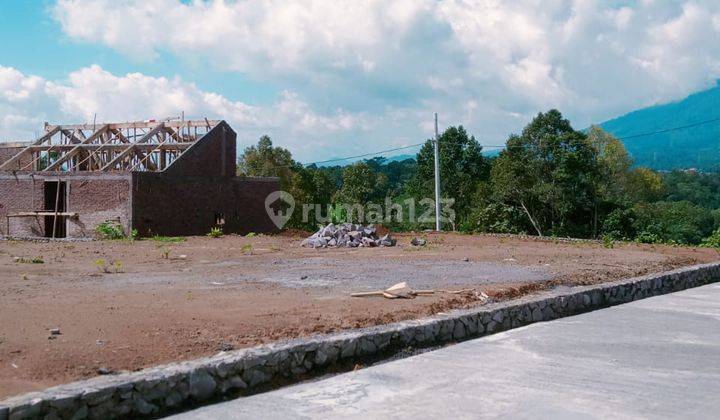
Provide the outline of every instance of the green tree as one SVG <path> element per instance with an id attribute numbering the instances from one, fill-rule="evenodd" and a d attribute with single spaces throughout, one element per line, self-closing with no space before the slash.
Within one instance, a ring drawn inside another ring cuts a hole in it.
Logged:
<path id="1" fill-rule="evenodd" d="M 315 167 L 301 168 L 294 170 L 289 187 L 287 191 L 294 197 L 296 209 L 293 213 L 288 225 L 290 227 L 312 230 L 317 228 L 318 220 L 325 220 L 328 216 L 328 207 L 332 202 L 332 198 L 336 191 L 336 185 L 325 171 Z"/>
<path id="2" fill-rule="evenodd" d="M 272 177 L 279 177 L 281 182 L 281 187 L 286 190 L 290 187 L 294 173 L 302 169 L 302 165 L 293 160 L 291 153 L 286 148 L 274 147 L 271 138 L 264 134 L 259 140 L 257 145 L 251 146 L 245 149 L 238 162 L 238 175 L 243 176 Z"/>
<path id="3" fill-rule="evenodd" d="M 506 149 L 501 152 L 492 170 L 491 176 L 494 194 L 497 201 L 516 207 L 526 215 L 528 224 L 540 235 L 549 234 L 576 236 L 590 236 L 593 230 L 597 196 L 597 181 L 600 176 L 596 150 L 584 134 L 573 129 L 568 120 L 564 119 L 559 111 L 552 110 L 545 113 L 540 113 L 524 129 L 521 135 L 513 135 L 508 139 Z"/>
<path id="4" fill-rule="evenodd" d="M 652 202 L 661 199 L 665 194 L 665 187 L 662 176 L 649 168 L 641 167 L 633 169 L 628 175 L 627 188 L 629 197 L 632 202 Z"/>
<path id="5" fill-rule="evenodd" d="M 686 200 L 706 208 L 720 208 L 720 173 L 706 173 L 689 172 L 676 170 L 669 173 L 663 174 L 663 182 L 666 186 L 664 200 L 671 201 L 679 201 Z"/>
<path id="6" fill-rule="evenodd" d="M 481 152 L 482 148 L 474 137 L 469 135 L 462 126 L 448 128 L 439 138 L 439 163 L 441 182 L 441 197 L 454 199 L 453 208 L 457 217 L 457 223 L 463 224 L 472 210 L 472 201 L 478 182 L 487 180 L 489 173 L 489 167 Z M 427 140 L 417 155 L 417 168 L 414 179 L 409 183 L 409 194 L 417 199 L 434 198 L 434 152 L 432 140 Z"/>
<path id="7" fill-rule="evenodd" d="M 342 187 L 337 193 L 335 201 L 340 203 L 353 204 L 365 204 L 371 202 L 379 202 L 384 199 L 388 184 L 387 177 L 383 174 L 377 174 L 367 162 L 359 162 L 345 167 L 342 174 Z"/>
<path id="8" fill-rule="evenodd" d="M 615 137 L 598 126 L 592 126 L 588 132 L 588 140 L 593 147 L 597 150 L 597 158 L 599 167 L 598 190 L 598 195 L 605 200 L 616 203 L 626 203 L 628 200 L 627 192 L 628 188 L 628 177 L 633 165 L 633 161 L 622 142 Z"/>

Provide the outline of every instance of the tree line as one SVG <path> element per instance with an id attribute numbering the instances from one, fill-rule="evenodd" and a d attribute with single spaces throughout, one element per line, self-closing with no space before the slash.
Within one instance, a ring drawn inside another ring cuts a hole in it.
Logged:
<path id="1" fill-rule="evenodd" d="M 495 156 L 483 156 L 481 144 L 461 126 L 448 128 L 440 137 L 440 166 L 442 198 L 454 200 L 452 207 L 456 217 L 443 228 L 471 233 L 518 233 L 535 235 L 662 243 L 720 245 L 720 175 L 678 171 L 663 173 L 636 166 L 620 140 L 596 126 L 584 131 L 575 130 L 558 110 L 538 114 L 519 134 L 509 136 L 504 149 Z M 426 141 L 414 159 L 391 161 L 378 157 L 343 166 L 304 166 L 294 160 L 289 150 L 274 146 L 269 136 L 263 136 L 256 145 L 246 148 L 239 160 L 238 174 L 242 176 L 274 176 L 280 178 L 281 187 L 292 194 L 300 208 L 306 203 L 319 204 L 310 211 L 321 213 L 322 220 L 347 221 L 353 216 L 334 204 L 396 203 L 402 207 L 410 197 L 418 200 L 434 197 L 434 164 L 432 139 Z M 428 221 L 384 220 L 385 225 L 396 230 L 420 230 L 434 227 Z M 315 214 L 303 221 L 302 212 L 295 211 L 288 227 L 312 230 L 317 228 Z"/>

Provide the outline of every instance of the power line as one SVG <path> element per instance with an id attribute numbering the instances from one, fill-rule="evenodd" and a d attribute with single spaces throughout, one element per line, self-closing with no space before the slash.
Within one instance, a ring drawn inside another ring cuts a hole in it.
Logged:
<path id="1" fill-rule="evenodd" d="M 668 132 L 680 130 L 706 124 L 711 122 L 720 121 L 720 117 L 715 118 L 686 125 L 672 128 L 664 129 L 652 132 L 643 133 L 621 137 L 618 137 L 619 140 L 623 140 L 631 138 L 641 137 L 646 136 Z"/>
<path id="2" fill-rule="evenodd" d="M 686 129 L 706 124 L 713 122 L 720 121 L 720 117 L 714 118 L 694 123 L 681 126 L 658 130 L 652 132 L 640 133 L 621 137 L 617 137 L 617 139 L 622 140 L 653 135 L 658 134 Z M 326 163 L 342 161 L 372 156 L 411 148 L 425 145 L 427 141 L 426 142 L 390 149 L 374 152 L 353 156 L 326 160 L 303 164 L 305 166 L 316 165 Z M 493 148 L 504 149 L 510 147 L 524 147 L 524 145 L 507 146 L 509 145 L 481 145 L 482 148 Z M 453 142 L 445 142 L 445 144 L 451 143 Z"/>
<path id="3" fill-rule="evenodd" d="M 425 142 L 421 143 L 390 149 L 369 153 L 353 156 L 348 157 L 331 159 L 327 160 L 303 164 L 305 166 L 315 165 L 332 162 L 354 159 L 371 156 L 401 150 L 407 149 L 424 145 Z"/>

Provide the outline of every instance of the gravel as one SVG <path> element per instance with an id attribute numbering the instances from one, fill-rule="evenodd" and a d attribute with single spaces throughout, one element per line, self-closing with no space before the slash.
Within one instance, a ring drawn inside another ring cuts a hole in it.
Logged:
<path id="1" fill-rule="evenodd" d="M 311 287 L 324 287 L 346 291 L 354 291 L 382 289 L 398 282 L 406 281 L 415 289 L 428 289 L 449 286 L 469 286 L 495 284 L 504 284 L 516 282 L 540 282 L 551 279 L 553 273 L 546 267 L 533 267 L 484 262 L 436 260 L 412 261 L 377 259 L 356 264 L 351 261 L 324 257 L 289 259 L 263 264 L 271 275 L 259 277 L 249 275 L 240 277 L 240 280 L 276 283 L 286 287 L 298 288 Z"/>

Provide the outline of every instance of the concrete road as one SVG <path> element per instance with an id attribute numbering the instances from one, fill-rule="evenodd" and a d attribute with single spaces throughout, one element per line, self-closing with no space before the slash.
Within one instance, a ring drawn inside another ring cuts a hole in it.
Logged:
<path id="1" fill-rule="evenodd" d="M 716 284 L 653 298 L 573 317 L 532 325 L 408 358 L 313 382 L 304 383 L 270 392 L 202 408 L 176 416 L 180 419 L 231 418 L 363 418 L 498 418 L 720 418 L 720 285 Z"/>

